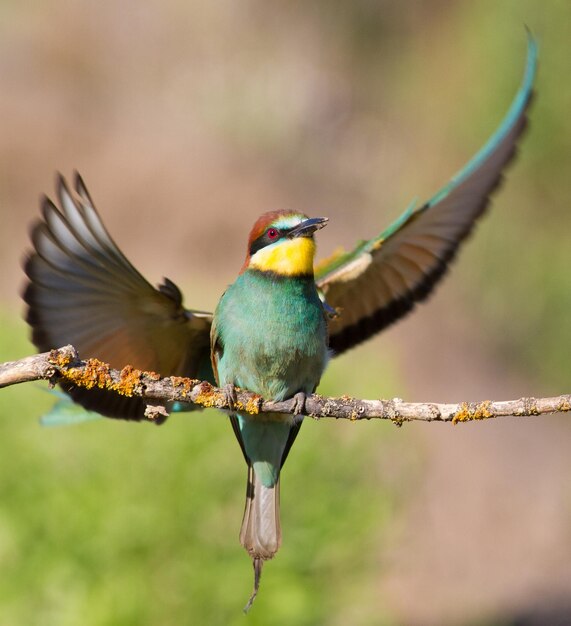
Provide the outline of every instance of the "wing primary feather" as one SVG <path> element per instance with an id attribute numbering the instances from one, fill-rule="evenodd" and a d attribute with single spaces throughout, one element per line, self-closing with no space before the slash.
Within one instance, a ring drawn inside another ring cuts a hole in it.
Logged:
<path id="1" fill-rule="evenodd" d="M 129 364 L 139 369 L 151 370 L 163 375 L 196 377 L 198 371 L 213 382 L 213 375 L 203 368 L 208 361 L 211 316 L 205 313 L 196 314 L 183 308 L 181 291 L 167 278 L 157 290 L 142 276 L 119 249 L 105 228 L 80 175 L 76 171 L 73 192 L 61 174 L 56 177 L 56 191 L 59 207 L 46 197 L 41 200 L 41 218 L 31 230 L 33 250 L 26 258 L 24 268 L 29 280 L 22 295 L 27 305 L 26 318 L 32 329 L 32 339 L 40 350 L 45 351 L 69 343 L 73 344 L 84 358 L 96 357 L 119 369 Z M 111 417 L 140 420 L 144 419 L 145 402 L 137 399 L 122 398 L 113 393 L 102 390 L 87 390 L 65 385 L 65 389 L 75 401 L 87 408 Z"/>
<path id="2" fill-rule="evenodd" d="M 317 285 L 323 291 L 329 305 L 347 312 L 329 322 L 330 347 L 336 355 L 355 346 L 404 316 L 431 293 L 457 254 L 460 244 L 465 240 L 488 205 L 490 196 L 503 180 L 503 170 L 512 161 L 517 151 L 517 143 L 527 124 L 527 114 L 532 98 L 537 62 L 537 45 L 533 37 L 529 34 L 526 66 L 522 82 L 507 113 L 492 136 L 467 164 L 434 196 L 416 209 L 411 204 L 405 212 L 379 236 L 365 242 L 360 242 L 352 252 L 335 258 L 317 271 Z"/>

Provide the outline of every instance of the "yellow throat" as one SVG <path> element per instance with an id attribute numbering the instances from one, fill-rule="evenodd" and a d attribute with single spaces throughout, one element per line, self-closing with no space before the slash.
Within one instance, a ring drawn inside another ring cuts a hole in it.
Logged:
<path id="1" fill-rule="evenodd" d="M 309 275 L 313 274 L 313 264 L 315 253 L 315 243 L 313 238 L 303 237 L 295 237 L 291 239 L 283 239 L 276 243 L 265 247 L 257 251 L 250 259 L 248 268 L 263 271 L 270 271 L 278 274 L 287 276 L 304 275 Z"/>

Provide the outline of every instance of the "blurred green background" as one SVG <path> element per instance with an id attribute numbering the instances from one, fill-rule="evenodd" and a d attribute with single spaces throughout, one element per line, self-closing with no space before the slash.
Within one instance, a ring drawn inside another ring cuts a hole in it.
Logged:
<path id="1" fill-rule="evenodd" d="M 22 261 L 40 192 L 52 193 L 54 171 L 81 171 L 109 229 L 125 253 L 153 283 L 167 275 L 183 288 L 188 306 L 210 309 L 241 266 L 247 233 L 256 216 L 271 208 L 295 208 L 331 219 L 319 238 L 321 255 L 383 230 L 414 197 L 428 198 L 485 142 L 507 109 L 523 73 L 526 23 L 540 41 L 540 68 L 530 128 L 508 179 L 442 288 L 408 320 L 331 364 L 320 392 L 439 401 L 494 399 L 570 392 L 571 305 L 571 123 L 571 4 L 562 0 L 343 2 L 84 2 L 27 3 L 0 1 L 0 362 L 32 352 L 18 294 L 23 283 Z M 265 567 L 260 595 L 247 619 L 240 613 L 252 586 L 251 564 L 237 541 L 245 488 L 245 465 L 225 418 L 215 412 L 173 417 L 163 428 L 101 420 L 73 427 L 41 428 L 37 419 L 53 402 L 38 384 L 0 392 L 0 625 L 73 625 L 268 624 L 495 625 L 571 623 L 571 428 L 564 416 L 452 427 L 307 421 L 284 470 L 282 497 L 284 544 L 276 559 Z"/>

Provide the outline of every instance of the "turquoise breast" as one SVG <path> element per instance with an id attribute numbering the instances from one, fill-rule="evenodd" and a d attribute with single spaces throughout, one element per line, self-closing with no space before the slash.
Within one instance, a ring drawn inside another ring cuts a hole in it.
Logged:
<path id="1" fill-rule="evenodd" d="M 312 277 L 281 277 L 270 273 L 248 270 L 239 276 L 235 283 L 230 286 L 220 301 L 216 314 L 216 326 L 223 352 L 218 362 L 219 384 L 231 383 L 259 394 L 269 399 L 281 400 L 292 396 L 300 390 L 311 394 L 317 385 L 328 359 L 326 323 L 321 303 Z"/>
<path id="2" fill-rule="evenodd" d="M 328 358 L 326 321 L 313 279 L 308 277 L 280 277 L 270 273 L 248 269 L 230 286 L 221 299 L 215 314 L 215 324 L 219 347 L 217 367 L 220 386 L 230 383 L 257 393 L 268 399 L 281 400 L 289 398 L 299 392 L 312 393 L 318 384 Z M 284 452 L 294 420 L 300 418 L 281 414 L 245 415 L 237 414 L 243 448 L 263 486 L 270 488 L 277 482 Z"/>

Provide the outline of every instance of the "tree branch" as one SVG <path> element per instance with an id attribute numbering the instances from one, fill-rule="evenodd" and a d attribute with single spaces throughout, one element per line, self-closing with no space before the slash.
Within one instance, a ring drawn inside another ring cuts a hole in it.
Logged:
<path id="1" fill-rule="evenodd" d="M 162 378 L 153 372 L 139 371 L 129 365 L 119 371 L 96 359 L 80 360 L 77 351 L 70 345 L 57 350 L 27 357 L 17 361 L 0 364 L 0 388 L 20 383 L 46 379 L 52 386 L 59 381 L 66 381 L 85 388 L 101 388 L 126 396 L 138 396 L 150 401 L 147 416 L 150 421 L 166 413 L 155 403 L 174 401 L 193 403 L 203 407 L 230 409 L 227 397 L 223 390 L 212 386 L 207 382 L 174 376 Z M 314 394 L 307 397 L 304 414 L 314 418 L 333 418 L 348 419 L 353 421 L 373 418 L 390 420 L 399 426 L 408 421 L 435 421 L 455 423 L 509 416 L 520 417 L 571 411 L 571 395 L 543 398 L 526 397 L 518 400 L 451 403 L 409 403 L 397 398 L 390 400 L 364 400 L 343 396 L 336 398 Z M 267 401 L 255 394 L 238 389 L 235 409 L 252 414 L 272 412 L 286 414 L 292 414 L 295 400 L 277 402 Z"/>

